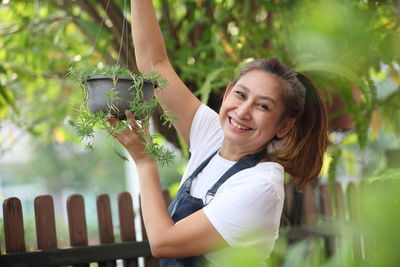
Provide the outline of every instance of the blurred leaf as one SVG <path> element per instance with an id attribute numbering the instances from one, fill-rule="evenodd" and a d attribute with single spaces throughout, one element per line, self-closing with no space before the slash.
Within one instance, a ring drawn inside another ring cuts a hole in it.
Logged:
<path id="1" fill-rule="evenodd" d="M 349 134 L 344 138 L 342 142 L 343 144 L 348 146 L 357 144 L 358 140 L 357 142 L 357 135 L 354 133 L 350 133 L 352 134 Z"/>
<path id="2" fill-rule="evenodd" d="M 343 149 L 341 153 L 341 155 L 343 158 L 343 162 L 346 169 L 351 176 L 355 176 L 356 174 L 357 168 L 356 170 L 357 164 L 357 158 L 356 156 L 351 150 L 347 149 Z"/>
<path id="3" fill-rule="evenodd" d="M 169 186 L 168 190 L 169 194 L 172 197 L 170 198 L 174 198 L 176 195 L 179 189 L 180 184 L 179 182 L 177 183 L 173 183 L 173 184 Z"/>
<path id="4" fill-rule="evenodd" d="M 328 181 L 331 185 L 332 184 L 336 181 L 337 174 L 337 170 L 340 158 L 342 151 L 341 149 L 337 147 L 333 147 L 332 149 L 331 156 L 331 160 L 329 166 L 328 177 Z"/>
<path id="5" fill-rule="evenodd" d="M 200 95 L 201 101 L 206 104 L 207 104 L 211 92 L 213 87 L 213 82 L 217 79 L 220 74 L 224 69 L 225 68 L 220 68 L 211 72 L 207 75 L 203 85 L 202 86 L 196 93 L 196 95 Z"/>
<path id="6" fill-rule="evenodd" d="M 323 240 L 317 237 L 315 238 L 310 238 L 296 243 L 292 245 L 288 251 L 284 260 L 283 267 L 296 267 L 311 266 L 309 267 L 316 266 L 321 266 L 325 260 L 323 254 L 324 256 L 324 251 Z"/>
<path id="7" fill-rule="evenodd" d="M 356 85 L 363 87 L 364 85 L 363 81 L 353 72 L 345 67 L 338 64 L 327 62 L 319 61 L 315 61 L 310 63 L 300 65 L 296 67 L 296 70 L 301 72 L 318 71 L 324 71 L 329 72 L 335 74 L 339 76 L 343 76 Z"/>
<path id="8" fill-rule="evenodd" d="M 4 111 L 3 118 L 6 114 L 5 110 L 7 107 L 8 104 L 17 114 L 17 115 L 19 114 L 19 110 L 17 108 L 15 104 L 15 100 L 13 95 L 11 91 L 7 90 L 4 86 L 0 84 L 0 101 L 1 107 L 0 105 L 0 110 L 2 110 L 2 114 Z"/>
<path id="9" fill-rule="evenodd" d="M 78 20 L 78 22 L 85 30 L 88 33 L 92 36 L 94 40 L 100 40 L 107 39 L 109 35 L 107 32 L 108 31 L 103 28 L 107 26 L 104 24 L 103 24 L 101 29 L 100 29 L 98 24 L 95 23 L 90 20 L 85 19 L 81 17 Z"/>

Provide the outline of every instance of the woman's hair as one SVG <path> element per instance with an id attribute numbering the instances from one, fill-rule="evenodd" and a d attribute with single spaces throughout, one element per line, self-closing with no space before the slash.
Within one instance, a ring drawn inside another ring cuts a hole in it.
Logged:
<path id="1" fill-rule="evenodd" d="M 280 119 L 281 122 L 287 118 L 296 118 L 295 124 L 289 132 L 281 139 L 274 137 L 267 145 L 268 156 L 274 161 L 280 163 L 293 178 L 298 189 L 302 189 L 304 185 L 317 177 L 321 169 L 323 161 L 323 155 L 327 147 L 327 116 L 325 103 L 317 89 L 312 83 L 310 79 L 303 74 L 295 72 L 283 64 L 277 58 L 257 59 L 247 64 L 240 72 L 237 80 L 247 73 L 253 70 L 261 70 L 279 77 L 282 82 L 281 91 L 281 96 L 285 107 Z"/>

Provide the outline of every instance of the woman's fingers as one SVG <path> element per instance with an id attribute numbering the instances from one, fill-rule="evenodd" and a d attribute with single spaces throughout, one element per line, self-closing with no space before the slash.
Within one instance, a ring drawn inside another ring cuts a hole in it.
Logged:
<path id="1" fill-rule="evenodd" d="M 125 109 L 125 114 L 127 118 L 130 122 L 130 125 L 133 127 L 131 128 L 136 128 L 138 125 L 132 113 L 130 112 L 132 111 L 126 110 Z"/>
<path id="2" fill-rule="evenodd" d="M 142 130 L 146 133 L 148 134 L 149 133 L 147 127 L 142 127 L 142 125 L 138 124 L 131 111 L 127 110 L 126 109 L 125 113 L 127 120 L 128 118 L 129 123 L 128 127 L 122 130 L 118 130 L 118 131 L 114 130 L 109 132 L 115 137 L 121 137 L 117 139 L 119 139 L 123 136 L 136 139 L 135 137 L 139 137 L 138 133 L 140 132 L 136 131 L 140 129 Z M 116 129 L 119 123 L 122 123 L 117 117 L 113 116 L 110 117 L 106 119 L 110 124 L 112 127 Z"/>
<path id="3" fill-rule="evenodd" d="M 117 139 L 127 150 L 132 156 L 135 161 L 145 158 L 143 155 L 143 151 L 145 150 L 145 140 L 141 133 L 141 130 L 148 131 L 147 127 L 143 127 L 139 124 L 138 124 L 133 115 L 129 110 L 125 110 L 125 114 L 129 124 L 126 124 L 115 117 L 114 116 L 107 118 L 107 120 L 113 128 L 118 128 L 120 122 L 125 124 L 121 126 L 130 126 L 121 130 L 110 130 L 109 133 Z"/>
<path id="4" fill-rule="evenodd" d="M 126 116 L 132 126 L 133 129 L 140 127 L 145 133 L 146 135 L 150 135 L 148 127 L 146 127 L 143 125 L 139 125 L 131 112 L 132 111 L 126 110 L 125 113 Z"/>

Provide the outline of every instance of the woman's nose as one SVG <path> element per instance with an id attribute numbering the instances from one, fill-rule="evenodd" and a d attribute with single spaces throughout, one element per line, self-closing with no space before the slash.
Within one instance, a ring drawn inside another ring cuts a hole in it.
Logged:
<path id="1" fill-rule="evenodd" d="M 250 114 L 251 108 L 251 107 L 250 103 L 244 102 L 243 102 L 236 108 L 236 112 L 237 116 L 241 119 L 249 119 L 251 116 L 251 112 Z"/>

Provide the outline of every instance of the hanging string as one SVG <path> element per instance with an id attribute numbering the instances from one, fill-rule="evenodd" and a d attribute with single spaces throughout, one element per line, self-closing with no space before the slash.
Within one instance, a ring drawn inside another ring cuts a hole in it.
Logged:
<path id="1" fill-rule="evenodd" d="M 109 6 L 110 0 L 108 0 L 105 10 L 105 13 L 102 19 L 101 23 L 97 32 L 94 45 L 92 50 L 89 56 L 86 61 L 85 68 L 88 68 L 90 64 L 90 60 L 92 57 L 96 48 L 100 32 L 105 21 L 107 15 L 107 11 Z M 84 105 L 87 103 L 89 91 L 84 89 L 84 87 L 81 87 L 83 91 L 83 97 L 84 101 L 83 101 L 82 105 Z"/>
<path id="2" fill-rule="evenodd" d="M 105 13 L 103 17 L 99 28 L 97 32 L 95 42 L 91 53 L 90 54 L 89 59 L 88 57 L 87 64 L 86 63 L 87 67 L 89 65 L 89 61 L 92 57 L 97 45 L 98 40 L 100 32 L 105 21 L 107 15 L 107 11 L 109 6 L 110 0 L 108 0 L 107 5 L 106 3 Z"/>
<path id="3" fill-rule="evenodd" d="M 126 35 L 128 34 L 125 34 L 126 20 L 124 13 L 126 5 L 126 0 L 124 0 L 123 3 L 123 8 L 122 12 L 123 20 L 122 27 L 122 31 L 120 43 L 119 52 L 118 51 L 117 65 L 119 65 L 119 62 L 122 48 L 124 40 L 124 35 Z M 127 36 L 125 37 L 126 41 L 128 40 Z M 126 50 L 125 48 L 127 55 L 127 47 Z M 127 64 L 128 66 L 128 61 Z"/>

